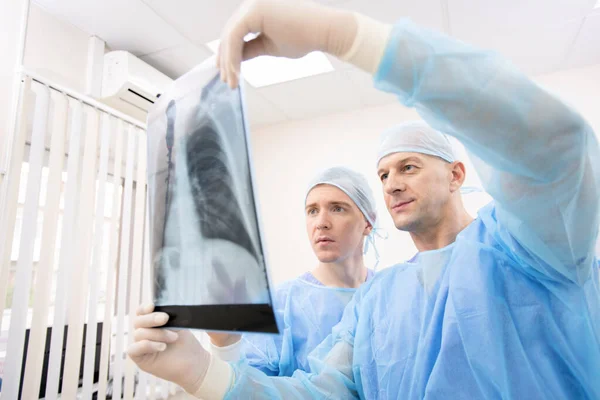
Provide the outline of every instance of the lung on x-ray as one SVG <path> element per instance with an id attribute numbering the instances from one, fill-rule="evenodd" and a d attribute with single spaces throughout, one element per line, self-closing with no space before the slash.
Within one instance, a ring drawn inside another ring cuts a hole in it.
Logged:
<path id="1" fill-rule="evenodd" d="M 212 58 L 179 78 L 153 107 L 148 116 L 148 187 L 151 259 L 153 274 L 154 301 L 157 309 L 170 315 L 168 326 L 228 331 L 278 332 L 273 310 L 253 181 L 247 129 L 244 111 L 242 89 L 232 90 L 219 79 Z"/>

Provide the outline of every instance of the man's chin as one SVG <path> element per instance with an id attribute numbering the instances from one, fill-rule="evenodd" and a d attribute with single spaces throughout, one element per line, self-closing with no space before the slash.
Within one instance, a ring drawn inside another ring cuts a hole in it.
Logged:
<path id="1" fill-rule="evenodd" d="M 339 254 L 330 252 L 321 252 L 317 253 L 317 255 L 318 260 L 322 263 L 331 263 L 336 262 L 339 258 Z"/>
<path id="2" fill-rule="evenodd" d="M 406 232 L 410 232 L 415 230 L 416 223 L 413 221 L 403 220 L 401 221 L 394 221 L 395 226 L 398 230 Z"/>

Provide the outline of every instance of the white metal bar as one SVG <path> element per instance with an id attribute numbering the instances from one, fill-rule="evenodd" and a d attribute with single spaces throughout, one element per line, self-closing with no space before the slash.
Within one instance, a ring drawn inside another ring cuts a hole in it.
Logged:
<path id="1" fill-rule="evenodd" d="M 62 221 L 62 228 L 59 257 L 59 266 L 57 278 L 56 291 L 49 360 L 46 390 L 46 400 L 57 400 L 63 348 L 64 328 L 68 302 L 69 287 L 72 283 L 68 281 L 75 261 L 74 240 L 74 233 L 78 215 L 77 201 L 79 192 L 79 181 L 80 145 L 82 133 L 82 104 L 75 100 L 71 105 L 71 120 L 67 166 L 67 179 L 65 193 L 64 213 Z"/>
<path id="2" fill-rule="evenodd" d="M 107 113 L 145 130 L 146 128 L 146 124 L 112 108 L 90 97 L 59 84 L 32 71 L 23 69 L 23 74 L 30 77 L 34 80 L 44 84 L 63 93 L 88 105 L 99 110 Z"/>
<path id="3" fill-rule="evenodd" d="M 98 400 L 105 400 L 108 377 L 108 371 L 110 355 L 110 345 L 112 333 L 113 305 L 116 268 L 118 257 L 119 230 L 118 228 L 120 216 L 120 199 L 121 175 L 123 151 L 123 120 L 118 120 L 114 136 L 115 142 L 113 185 L 113 195 L 111 207 L 112 213 L 111 218 L 110 241 L 110 245 L 107 269 L 107 279 L 106 294 L 105 311 L 102 334 L 100 369 L 98 389 Z"/>
<path id="4" fill-rule="evenodd" d="M 6 206 L 4 210 L 0 210 L 0 245 L 0 333 L 2 330 L 2 322 L 4 313 L 6 296 L 8 284 L 8 276 L 10 268 L 12 246 L 14 233 L 22 164 L 25 147 L 27 128 L 27 118 L 30 113 L 30 106 L 26 100 L 26 96 L 30 93 L 31 85 L 31 79 L 26 78 L 21 88 L 19 124 L 12 145 L 12 155 L 10 159 L 9 176 L 2 181 L 6 184 Z"/>
<path id="5" fill-rule="evenodd" d="M 129 263 L 131 227 L 133 173 L 135 157 L 135 134 L 134 127 L 130 126 L 128 132 L 128 145 L 125 186 L 124 189 L 124 201 L 122 223 L 122 232 L 120 254 L 117 305 L 117 325 L 115 351 L 115 365 L 113 377 L 113 398 L 121 398 L 123 367 L 126 301 L 127 293 L 127 283 Z"/>
<path id="6" fill-rule="evenodd" d="M 86 339 L 84 364 L 83 387 L 83 391 L 82 396 L 83 400 L 91 399 L 96 350 L 97 315 L 100 271 L 101 269 L 100 262 L 102 253 L 104 234 L 104 213 L 110 141 L 110 118 L 108 114 L 102 112 L 102 128 L 99 172 L 97 181 L 98 188 L 96 200 L 93 259 L 92 267 L 89 272 L 89 279 L 90 289 Z"/>
<path id="7" fill-rule="evenodd" d="M 84 154 L 82 166 L 82 177 L 81 192 L 78 206 L 79 210 L 74 251 L 77 252 L 76 267 L 72 269 L 71 280 L 70 278 L 72 292 L 69 310 L 68 329 L 62 389 L 62 398 L 69 399 L 75 399 L 77 395 L 83 338 L 83 329 L 88 287 L 88 271 L 90 264 L 91 246 L 93 231 L 92 227 L 97 174 L 97 152 L 98 124 L 99 116 L 97 110 L 86 107 L 87 111 Z M 97 328 L 87 326 L 88 335 L 90 330 Z"/>
<path id="8" fill-rule="evenodd" d="M 7 354 L 5 364 L 5 373 L 3 379 L 3 397 L 9 399 L 18 397 L 22 361 L 29 303 L 29 298 L 33 268 L 33 261 L 34 245 L 37 232 L 37 222 L 39 206 L 39 199 L 45 147 L 44 143 L 47 126 L 49 103 L 49 90 L 46 86 L 35 85 L 36 100 L 29 163 L 30 167 L 27 183 L 17 266 L 9 332 L 7 346 Z"/>
<path id="9" fill-rule="evenodd" d="M 148 304 L 152 302 L 152 280 L 151 265 L 149 251 L 149 212 L 146 199 L 145 225 L 144 230 L 143 257 L 142 262 L 142 271 L 141 304 Z M 136 398 L 150 400 L 155 400 L 155 378 L 147 373 L 140 371 L 140 380 L 137 393 Z"/>
<path id="10" fill-rule="evenodd" d="M 13 141 L 18 134 L 19 114 L 20 103 L 24 97 L 20 93 L 22 77 L 20 72 L 24 62 L 25 48 L 29 18 L 30 0 L 21 0 L 21 23 L 19 35 L 17 55 L 13 70 L 13 85 L 10 118 L 8 128 L 8 138 L 5 149 L 5 153 L 0 166 L 0 171 L 6 167 L 11 165 L 11 151 L 12 147 L 11 138 Z M 3 204 L 3 198 L 0 198 L 0 210 Z"/>
<path id="11" fill-rule="evenodd" d="M 47 322 L 51 288 L 52 284 L 55 249 L 55 239 L 57 231 L 60 199 L 62 182 L 62 173 L 64 161 L 68 103 L 67 98 L 63 93 L 54 92 L 54 101 L 53 124 L 50 148 L 50 155 L 48 167 L 48 178 L 46 192 L 46 203 L 44 207 L 44 218 L 40 257 L 37 269 L 33 312 L 24 379 L 22 398 L 26 399 L 37 398 L 40 388 L 42 367 L 47 328 Z"/>
<path id="12" fill-rule="evenodd" d="M 140 296 L 142 272 L 142 265 L 145 213 L 146 193 L 146 134 L 138 129 L 137 135 L 138 139 L 138 149 L 136 169 L 135 216 L 133 228 L 132 261 L 131 281 L 129 295 L 129 329 L 128 342 L 130 345 L 133 341 L 133 327 L 136 311 L 140 304 Z M 125 400 L 133 400 L 134 378 L 134 372 L 136 368 L 132 360 L 128 356 L 126 366 L 124 396 Z"/>
<path id="13" fill-rule="evenodd" d="M 88 49 L 86 71 L 86 95 L 97 97 L 101 97 L 103 71 L 105 48 L 105 42 L 96 36 L 91 36 L 88 40 Z"/>

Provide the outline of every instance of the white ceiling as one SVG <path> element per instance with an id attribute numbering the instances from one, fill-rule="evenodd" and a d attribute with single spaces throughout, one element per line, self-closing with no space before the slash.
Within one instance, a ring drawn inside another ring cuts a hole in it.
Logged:
<path id="1" fill-rule="evenodd" d="M 377 19 L 392 23 L 405 15 L 427 27 L 443 31 L 472 44 L 501 52 L 526 72 L 533 75 L 587 65 L 600 63 L 600 8 L 593 8 L 597 0 L 427 0 L 319 0 L 323 3 L 361 12 Z M 173 78 L 178 77 L 212 54 L 205 44 L 218 38 L 222 27 L 242 0 L 33 0 L 49 12 L 87 32 L 103 39 L 111 49 L 129 51 Z M 250 121 L 254 126 L 277 123 L 288 120 L 309 118 L 335 112 L 394 102 L 394 97 L 377 91 L 372 86 L 371 77 L 356 68 L 331 58 L 336 71 L 329 73 L 257 89 L 249 87 L 247 94 Z"/>

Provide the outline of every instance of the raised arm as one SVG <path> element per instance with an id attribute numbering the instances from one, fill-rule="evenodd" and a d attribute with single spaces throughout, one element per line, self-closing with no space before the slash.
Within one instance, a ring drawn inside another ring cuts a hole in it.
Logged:
<path id="1" fill-rule="evenodd" d="M 394 26 L 375 77 L 376 87 L 397 94 L 403 104 L 416 107 L 422 117 L 432 126 L 459 139 L 469 151 L 484 185 L 497 203 L 497 218 L 510 235 L 502 238 L 512 254 L 543 275 L 583 283 L 589 276 L 599 224 L 600 166 L 600 153 L 595 133 L 578 113 L 537 85 L 497 54 L 481 51 L 447 36 L 418 27 L 406 19 Z"/>
<path id="2" fill-rule="evenodd" d="M 241 60 L 265 54 L 297 58 L 313 50 L 322 50 L 348 61 L 374 74 L 376 87 L 397 94 L 403 104 L 417 108 L 421 116 L 432 126 L 459 139 L 469 150 L 486 189 L 496 200 L 498 220 L 503 231 L 499 238 L 518 261 L 536 276 L 581 283 L 588 279 L 593 261 L 594 245 L 599 228 L 600 154 L 597 138 L 583 118 L 558 99 L 539 87 L 500 56 L 490 52 L 482 51 L 442 34 L 421 28 L 406 20 L 401 20 L 393 27 L 362 16 L 307 2 L 292 2 L 272 0 L 246 1 L 228 24 L 222 38 L 218 61 L 222 76 L 232 86 L 237 85 Z M 243 39 L 248 32 L 261 32 L 257 38 L 246 43 Z"/>

